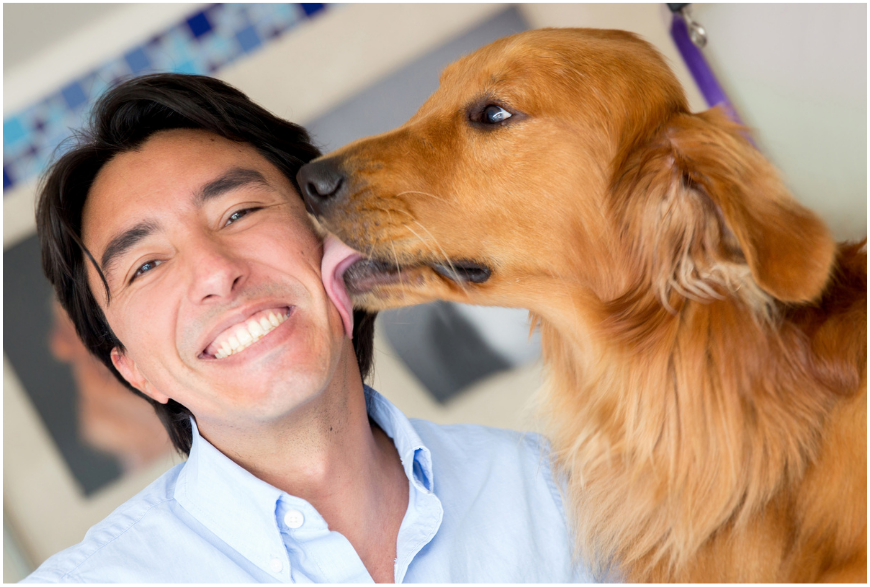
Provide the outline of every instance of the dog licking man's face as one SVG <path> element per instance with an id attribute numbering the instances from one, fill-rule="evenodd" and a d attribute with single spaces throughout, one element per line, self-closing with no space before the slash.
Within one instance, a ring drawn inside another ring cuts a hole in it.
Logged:
<path id="1" fill-rule="evenodd" d="M 439 88 L 407 123 L 394 131 L 357 141 L 304 167 L 297 176 L 309 209 L 327 229 L 364 258 L 350 265 L 346 280 L 356 303 L 374 310 L 441 299 L 496 305 L 528 306 L 528 292 L 514 296 L 515 287 L 533 282 L 546 289 L 569 277 L 605 297 L 620 287 L 606 269 L 617 261 L 616 253 L 607 245 L 617 228 L 607 213 L 606 195 L 613 161 L 618 154 L 621 128 L 678 106 L 684 98 L 672 75 L 649 47 L 620 31 L 589 31 L 579 34 L 566 31 L 538 31 L 498 41 L 445 68 Z M 647 96 L 633 96 L 643 88 L 645 79 L 655 80 Z M 633 84 L 619 86 L 623 77 L 635 77 Z M 623 73 L 611 76 L 608 66 Z"/>

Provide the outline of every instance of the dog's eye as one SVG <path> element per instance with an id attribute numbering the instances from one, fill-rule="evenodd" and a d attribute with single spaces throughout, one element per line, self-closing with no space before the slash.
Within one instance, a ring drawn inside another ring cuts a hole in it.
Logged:
<path id="1" fill-rule="evenodd" d="M 512 116 L 512 114 L 501 107 L 496 105 L 489 105 L 483 110 L 482 117 L 482 122 L 490 124 L 497 124 L 506 120 Z"/>

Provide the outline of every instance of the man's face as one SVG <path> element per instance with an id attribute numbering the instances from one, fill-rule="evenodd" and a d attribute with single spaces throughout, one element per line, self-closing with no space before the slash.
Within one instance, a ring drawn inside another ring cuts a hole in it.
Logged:
<path id="1" fill-rule="evenodd" d="M 303 203 L 288 180 L 250 145 L 235 143 L 203 131 L 175 130 L 154 134 L 139 150 L 118 155 L 103 167 L 91 188 L 83 213 L 82 235 L 85 245 L 103 269 L 112 295 L 107 304 L 102 284 L 94 268 L 89 267 L 89 284 L 126 351 L 112 353 L 116 367 L 136 387 L 158 401 L 175 400 L 192 410 L 204 435 L 219 427 L 237 427 L 256 422 L 264 424 L 284 416 L 325 389 L 336 370 L 342 353 L 352 352 L 338 313 L 325 294 L 320 275 L 321 243 L 308 220 Z"/>

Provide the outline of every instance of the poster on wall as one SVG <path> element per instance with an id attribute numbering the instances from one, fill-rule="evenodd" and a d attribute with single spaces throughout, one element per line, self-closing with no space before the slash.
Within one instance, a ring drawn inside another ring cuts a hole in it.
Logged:
<path id="1" fill-rule="evenodd" d="M 88 496 L 125 474 L 135 473 L 154 460 L 170 451 L 168 436 L 150 405 L 122 385 L 105 366 L 88 352 L 76 334 L 72 323 L 55 298 L 48 282 L 42 273 L 38 241 L 35 234 L 4 251 L 4 352 L 84 495 Z"/>

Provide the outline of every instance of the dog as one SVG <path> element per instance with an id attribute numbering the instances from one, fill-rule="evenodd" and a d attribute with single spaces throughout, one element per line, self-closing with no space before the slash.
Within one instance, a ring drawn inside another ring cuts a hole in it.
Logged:
<path id="1" fill-rule="evenodd" d="M 794 200 L 770 163 L 754 148 L 745 131 L 716 109 L 692 115 L 680 84 L 654 48 L 631 32 L 585 29 L 541 29 L 501 39 L 446 67 L 439 88 L 407 123 L 391 132 L 356 141 L 303 167 L 296 178 L 309 210 L 327 232 L 323 278 L 350 332 L 353 306 L 374 311 L 442 299 L 472 304 L 527 308 L 541 332 L 546 381 L 541 393 L 541 409 L 556 463 L 566 478 L 566 507 L 576 535 L 577 552 L 601 576 L 611 573 L 631 582 L 786 582 L 805 581 L 866 582 L 866 242 L 835 244 L 822 220 Z"/>

